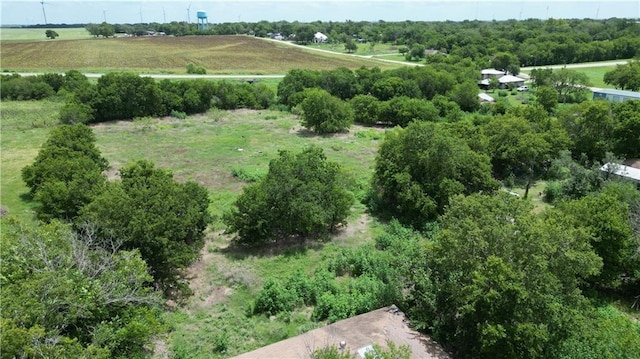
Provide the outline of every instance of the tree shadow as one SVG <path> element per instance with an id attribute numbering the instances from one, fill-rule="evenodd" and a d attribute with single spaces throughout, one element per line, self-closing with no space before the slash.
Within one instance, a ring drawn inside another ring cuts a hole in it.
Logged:
<path id="1" fill-rule="evenodd" d="M 327 240 L 323 238 L 306 238 L 299 236 L 292 236 L 285 238 L 281 238 L 257 244 L 244 244 L 240 242 L 238 237 L 234 238 L 227 247 L 218 249 L 218 251 L 229 258 L 237 260 L 245 259 L 249 257 L 273 257 L 281 255 L 288 257 L 304 256 L 309 249 L 318 250 L 322 248 Z"/>

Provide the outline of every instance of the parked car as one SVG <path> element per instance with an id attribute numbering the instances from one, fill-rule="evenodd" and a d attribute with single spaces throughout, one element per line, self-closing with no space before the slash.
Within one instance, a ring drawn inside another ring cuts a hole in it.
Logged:
<path id="1" fill-rule="evenodd" d="M 523 92 L 521 91 L 527 91 L 529 90 L 528 86 L 526 86 L 522 85 L 524 86 L 519 86 L 517 89 L 517 91 Z"/>

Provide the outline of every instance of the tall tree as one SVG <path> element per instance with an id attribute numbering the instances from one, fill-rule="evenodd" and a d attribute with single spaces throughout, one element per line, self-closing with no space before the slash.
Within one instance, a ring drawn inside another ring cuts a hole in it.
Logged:
<path id="1" fill-rule="evenodd" d="M 434 305 L 432 328 L 437 339 L 455 348 L 458 358 L 548 358 L 557 344 L 566 338 L 572 327 L 572 318 L 579 315 L 585 303 L 578 288 L 583 279 L 599 272 L 602 262 L 590 247 L 588 233 L 579 229 L 572 229 L 566 217 L 561 215 L 538 216 L 533 214 L 529 203 L 505 194 L 491 196 L 475 194 L 467 197 L 457 196 L 440 222 L 440 230 L 437 234 L 430 269 L 433 275 L 436 297 Z"/>
<path id="2" fill-rule="evenodd" d="M 353 122 L 354 115 L 352 109 L 349 104 L 321 89 L 309 89 L 304 92 L 304 99 L 301 104 L 302 112 L 302 124 L 309 129 L 318 133 L 333 133 L 343 131 L 349 128 Z"/>
<path id="3" fill-rule="evenodd" d="M 491 167 L 488 156 L 479 154 L 469 149 L 468 145 L 447 130 L 441 125 L 428 122 L 412 122 L 406 129 L 397 128 L 387 133 L 377 155 L 372 190 L 377 200 L 379 208 L 398 218 L 401 222 L 410 224 L 421 229 L 427 221 L 431 221 L 444 212 L 445 208 L 450 202 L 450 198 L 457 194 L 469 194 L 481 191 L 491 192 L 498 188 L 498 184 L 491 176 Z"/>
<path id="4" fill-rule="evenodd" d="M 344 223 L 349 213 L 353 198 L 347 190 L 349 186 L 344 178 L 339 165 L 328 160 L 320 147 L 309 147 L 296 154 L 286 151 L 280 151 L 279 157 L 270 162 L 268 175 L 260 182 L 245 188 L 234 204 L 234 208 L 223 216 L 230 233 L 238 232 L 240 243 L 249 244 L 263 243 L 272 240 L 278 240 L 292 236 L 321 236 L 331 232 Z"/>
<path id="5" fill-rule="evenodd" d="M 36 211 L 39 217 L 45 220 L 50 220 L 54 218 L 72 220 L 77 216 L 81 208 L 100 192 L 106 180 L 102 172 L 108 168 L 108 162 L 101 154 L 95 144 L 96 140 L 94 133 L 88 126 L 81 124 L 74 125 L 64 125 L 54 128 L 40 150 L 34 162 L 22 169 L 22 178 L 30 189 L 30 193 L 40 204 Z"/>
<path id="6" fill-rule="evenodd" d="M 0 338 L 2 342 L 2 358 L 33 357 L 87 357 L 96 358 L 119 357 L 143 357 L 153 335 L 161 329 L 158 317 L 161 299 L 148 284 L 151 279 L 147 271 L 147 266 L 136 250 L 130 251 L 119 250 L 120 242 L 113 238 L 99 238 L 90 226 L 85 226 L 77 233 L 71 231 L 68 225 L 56 221 L 45 225 L 5 222 L 0 242 L 3 249 L 0 254 L 3 265 L 0 298 L 3 308 L 0 319 Z"/>
<path id="7" fill-rule="evenodd" d="M 632 61 L 624 65 L 617 65 L 615 69 L 604 74 L 603 81 L 607 84 L 612 85 L 623 90 L 637 91 L 640 90 L 640 61 Z"/>
<path id="8" fill-rule="evenodd" d="M 142 160 L 120 169 L 121 181 L 109 184 L 105 191 L 84 208 L 79 219 L 80 223 L 86 222 L 95 223 L 101 235 L 123 239 L 123 249 L 138 249 L 146 262 L 155 281 L 166 293 L 189 292 L 184 280 L 184 270 L 199 257 L 200 250 L 204 243 L 204 232 L 211 219 L 208 209 L 209 203 L 208 193 L 205 188 L 193 182 L 179 183 L 175 181 L 170 171 L 157 168 L 150 162 Z"/>

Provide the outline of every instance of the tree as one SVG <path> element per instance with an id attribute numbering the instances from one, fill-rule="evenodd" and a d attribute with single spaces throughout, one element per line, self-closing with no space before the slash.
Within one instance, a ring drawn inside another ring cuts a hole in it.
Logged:
<path id="1" fill-rule="evenodd" d="M 412 122 L 405 129 L 397 128 L 387 133 L 377 154 L 372 189 L 377 208 L 386 211 L 404 223 L 410 224 L 417 228 L 422 228 L 427 221 L 431 221 L 444 212 L 452 196 L 459 194 L 469 194 L 481 191 L 492 192 L 500 186 L 491 176 L 491 167 L 488 156 L 479 154 L 469 149 L 468 145 L 452 134 L 441 125 L 428 122 Z"/>
<path id="2" fill-rule="evenodd" d="M 105 190 L 83 209 L 78 222 L 95 223 L 101 236 L 111 236 L 123 240 L 123 249 L 129 250 L 138 249 L 149 267 L 150 272 L 158 286 L 169 294 L 188 293 L 188 288 L 184 281 L 184 270 L 199 257 L 200 250 L 204 244 L 204 232 L 211 219 L 208 209 L 209 203 L 208 193 L 205 188 L 193 182 L 179 183 L 175 181 L 170 171 L 157 168 L 150 162 L 141 160 L 120 169 L 120 182 L 110 183 Z"/>
<path id="3" fill-rule="evenodd" d="M 488 145 L 494 172 L 503 178 L 513 175 L 525 181 L 525 198 L 527 198 L 529 190 L 535 179 L 545 174 L 546 167 L 555 156 L 551 145 L 541 133 L 534 131 L 531 122 L 521 118 L 508 116 L 504 116 L 495 118 L 482 128 L 488 139 Z"/>
<path id="4" fill-rule="evenodd" d="M 301 104 L 302 110 L 302 124 L 306 127 L 318 133 L 333 133 L 347 130 L 353 122 L 354 113 L 348 103 L 344 102 L 338 98 L 333 96 L 324 90 L 318 89 L 309 89 L 304 92 L 304 99 Z"/>
<path id="5" fill-rule="evenodd" d="M 615 143 L 613 152 L 617 155 L 626 158 L 636 158 L 640 157 L 640 101 L 628 101 L 613 105 L 613 113 L 615 121 L 613 135 Z"/>
<path id="6" fill-rule="evenodd" d="M 598 275 L 590 279 L 593 283 L 606 287 L 616 287 L 621 284 L 623 277 L 632 278 L 640 262 L 637 257 L 636 251 L 638 247 L 638 243 L 634 238 L 629 217 L 629 209 L 631 204 L 640 200 L 640 192 L 636 191 L 632 184 L 625 184 L 611 183 L 604 187 L 601 192 L 593 193 L 575 201 L 561 203 L 559 207 L 562 211 L 572 216 L 575 220 L 575 226 L 586 228 L 592 236 L 591 245 L 603 261 L 603 269 Z"/>
<path id="7" fill-rule="evenodd" d="M 637 91 L 640 90 L 640 61 L 632 61 L 624 65 L 617 65 L 615 69 L 604 74 L 603 81 L 607 84 L 612 85 L 623 90 Z"/>
<path id="8" fill-rule="evenodd" d="M 406 126 L 412 121 L 429 121 L 436 122 L 439 118 L 439 111 L 434 104 L 423 99 L 411 98 L 404 96 L 393 97 L 391 100 L 382 103 L 379 120 L 392 125 Z"/>
<path id="9" fill-rule="evenodd" d="M 270 162 L 268 173 L 262 181 L 244 188 L 242 193 L 234 203 L 233 208 L 223 216 L 229 233 L 238 233 L 240 244 L 257 244 L 280 240 L 294 236 L 304 238 L 310 236 L 321 236 L 332 232 L 339 226 L 345 224 L 353 199 L 347 189 L 349 185 L 345 180 L 338 164 L 328 161 L 321 148 L 311 146 L 296 154 L 286 151 L 280 151 L 278 157 Z"/>
<path id="10" fill-rule="evenodd" d="M 56 31 L 52 30 L 46 30 L 45 32 L 45 36 L 50 39 L 54 39 L 58 37 L 59 37 L 59 35 Z"/>
<path id="11" fill-rule="evenodd" d="M 364 124 L 374 124 L 378 122 L 380 114 L 381 104 L 374 96 L 370 95 L 357 95 L 351 99 L 349 103 L 353 110 L 354 114 L 354 122 Z"/>
<path id="12" fill-rule="evenodd" d="M 55 221 L 49 224 L 36 225 L 16 222 L 5 222 L 1 241 L 3 250 L 0 255 L 3 265 L 3 271 L 0 283 L 3 289 L 0 293 L 3 309 L 0 321 L 0 334 L 3 345 L 2 358 L 25 357 L 89 357 L 93 358 L 122 357 L 142 358 L 152 337 L 160 331 L 159 310 L 161 299 L 148 284 L 151 279 L 147 271 L 147 266 L 136 250 L 130 251 L 120 250 L 120 242 L 113 238 L 99 238 L 91 225 L 82 226 L 80 232 L 73 232 L 68 225 Z"/>
<path id="13" fill-rule="evenodd" d="M 583 230 L 570 226 L 571 221 L 559 213 L 540 216 L 533 214 L 530 204 L 507 194 L 492 196 L 474 194 L 467 197 L 457 196 L 439 222 L 440 230 L 436 236 L 433 254 L 427 261 L 434 282 L 435 302 L 431 304 L 433 334 L 437 340 L 455 348 L 457 358 L 538 358 L 551 357 L 552 350 L 569 335 L 575 317 L 579 316 L 586 303 L 577 286 L 585 279 L 599 272 L 602 262 L 590 247 L 588 234 Z M 428 308 L 430 303 L 423 303 Z"/>
<path id="14" fill-rule="evenodd" d="M 354 38 L 348 38 L 346 41 L 344 46 L 348 53 L 352 53 L 356 51 L 357 51 L 357 45 L 353 39 Z"/>
<path id="15" fill-rule="evenodd" d="M 454 86 L 449 95 L 449 98 L 458 104 L 463 111 L 472 112 L 476 110 L 480 107 L 480 102 L 478 96 L 478 88 L 476 83 L 468 81 Z"/>
<path id="16" fill-rule="evenodd" d="M 94 99 L 92 99 L 91 105 L 95 112 L 95 120 L 99 121 L 122 120 L 148 116 L 161 115 L 160 110 L 162 109 L 160 88 L 154 79 L 137 75 L 132 73 L 121 73 L 113 72 L 100 77 L 96 86 L 97 93 Z"/>
<path id="17" fill-rule="evenodd" d="M 286 105 L 290 107 L 293 107 L 299 104 L 302 100 L 300 93 L 307 88 L 320 87 L 320 74 L 318 71 L 301 69 L 293 69 L 289 71 L 278 85 L 277 90 L 278 102 Z"/>
<path id="18" fill-rule="evenodd" d="M 506 72 L 515 76 L 519 73 L 520 68 L 519 66 L 519 62 L 518 58 L 514 55 L 510 53 L 504 52 L 500 52 L 495 55 L 491 62 L 491 66 L 496 69 Z"/>
<path id="19" fill-rule="evenodd" d="M 40 204 L 36 211 L 39 217 L 45 220 L 50 220 L 54 218 L 72 220 L 77 216 L 81 208 L 100 192 L 107 179 L 101 173 L 109 167 L 107 160 L 102 157 L 95 144 L 96 140 L 94 133 L 90 128 L 82 124 L 75 125 L 65 125 L 54 128 L 32 164 L 22 168 L 22 179 L 30 189 L 30 193 Z"/>
<path id="20" fill-rule="evenodd" d="M 564 103 L 578 103 L 584 101 L 589 90 L 590 82 L 586 74 L 581 72 L 564 68 L 553 71 L 551 78 L 553 88 L 559 93 L 559 102 Z"/>
<path id="21" fill-rule="evenodd" d="M 614 139 L 613 135 L 615 127 L 615 122 L 611 112 L 611 103 L 604 101 L 590 101 L 581 104 L 571 110 L 570 114 L 567 114 L 563 120 L 563 124 L 570 137 L 573 141 L 572 152 L 576 159 L 583 154 L 590 160 L 594 161 L 598 161 L 604 158 L 607 152 L 612 152 L 614 145 Z"/>
<path id="22" fill-rule="evenodd" d="M 552 88 L 548 86 L 542 86 L 537 89 L 535 94 L 537 102 L 549 113 L 552 113 L 558 103 L 558 92 Z"/>

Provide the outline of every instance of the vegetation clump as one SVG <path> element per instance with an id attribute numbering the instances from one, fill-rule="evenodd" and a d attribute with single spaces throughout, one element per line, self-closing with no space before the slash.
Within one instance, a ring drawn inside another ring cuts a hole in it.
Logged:
<path id="1" fill-rule="evenodd" d="M 279 157 L 270 162 L 267 175 L 260 181 L 245 188 L 234 204 L 234 208 L 225 214 L 224 219 L 228 232 L 238 234 L 240 244 L 254 244 L 285 239 L 295 235 L 303 238 L 310 236 L 322 236 L 334 231 L 344 223 L 349 213 L 353 198 L 346 188 L 348 184 L 345 180 L 338 165 L 327 160 L 321 147 L 308 147 L 300 153 L 294 154 L 288 151 L 280 151 Z"/>

